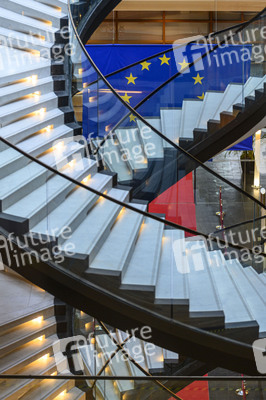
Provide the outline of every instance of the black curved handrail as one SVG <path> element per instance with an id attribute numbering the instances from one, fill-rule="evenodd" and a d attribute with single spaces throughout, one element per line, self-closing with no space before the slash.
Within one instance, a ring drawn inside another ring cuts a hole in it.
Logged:
<path id="1" fill-rule="evenodd" d="M 0 141 L 2 142 L 11 148 L 17 151 L 24 156 L 34 162 L 55 174 L 82 188 L 83 188 L 99 196 L 129 210 L 136 212 L 146 217 L 169 226 L 173 228 L 178 229 L 196 236 L 200 236 L 206 239 L 232 247 L 241 250 L 245 249 L 252 252 L 252 250 L 239 245 L 235 245 L 231 243 L 226 242 L 218 238 L 197 231 L 183 226 L 162 218 L 160 216 L 144 211 L 129 204 L 114 198 L 91 187 L 87 186 L 83 183 L 69 176 L 45 163 L 31 155 L 27 153 L 15 145 L 8 141 L 2 137 L 0 137 Z M 266 253 L 262 252 L 260 254 L 266 257 Z"/>
<path id="2" fill-rule="evenodd" d="M 101 77 L 102 80 L 105 84 L 120 102 L 130 111 L 127 116 L 122 118 L 116 125 L 111 132 L 126 118 L 132 113 L 134 115 L 154 132 L 173 147 L 179 151 L 207 171 L 238 191 L 242 194 L 246 196 L 256 203 L 264 209 L 266 209 L 266 206 L 261 202 L 245 191 L 223 177 L 213 171 L 195 157 L 179 146 L 173 142 L 167 137 L 154 127 L 147 121 L 132 107 L 122 99 L 105 77 L 100 71 L 86 50 L 84 45 L 79 36 L 76 28 L 74 22 L 72 15 L 71 10 L 70 0 L 68 0 L 68 7 L 70 22 L 73 30 L 76 36 L 76 38 L 84 53 L 88 60 L 95 70 Z M 100 146 L 102 145 L 102 141 L 94 154 L 96 155 Z M 261 15 L 266 9 L 265 7 L 258 15 Z M 190 68 L 193 63 L 190 63 L 186 68 Z M 111 133 L 109 132 L 105 138 Z M 253 21 L 254 17 L 251 21 Z"/>
<path id="3" fill-rule="evenodd" d="M 115 324 L 120 330 L 132 329 L 145 321 L 153 330 L 153 342 L 159 345 L 165 338 L 165 332 L 167 332 L 167 348 L 173 351 L 201 360 L 210 362 L 218 366 L 223 366 L 235 371 L 252 375 L 258 375 L 252 345 L 197 328 L 161 315 L 154 311 L 148 310 L 101 287 L 84 279 L 72 271 L 50 261 L 43 262 L 36 249 L 34 251 L 25 244 L 23 251 L 28 252 L 32 255 L 30 264 L 23 264 L 18 270 L 11 261 L 11 268 L 29 280 L 63 301 L 89 314 L 92 308 L 95 308 L 96 318 L 105 321 L 111 325 Z M 10 240 L 15 251 L 21 249 L 21 239 L 9 236 L 9 232 L 0 227 L 0 234 L 5 238 Z M 8 256 L 5 252 L 2 256 L 3 262 L 7 264 L 8 257 L 14 257 L 13 253 Z"/>

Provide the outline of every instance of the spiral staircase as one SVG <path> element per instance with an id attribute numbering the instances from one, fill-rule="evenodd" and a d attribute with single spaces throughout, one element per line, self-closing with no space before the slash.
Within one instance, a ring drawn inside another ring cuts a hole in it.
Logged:
<path id="1" fill-rule="evenodd" d="M 214 351 L 220 364 L 228 368 L 256 373 L 250 343 L 266 334 L 265 294 L 266 276 L 262 271 L 258 272 L 250 266 L 245 269 L 237 259 L 227 260 L 221 250 L 209 251 L 203 239 L 185 236 L 186 230 L 172 226 L 160 216 L 148 214 L 148 202 L 132 196 L 132 188 L 119 185 L 129 182 L 148 167 L 148 157 L 143 150 L 142 162 L 114 161 L 106 158 L 106 146 L 112 146 L 112 154 L 120 153 L 123 148 L 123 130 L 116 130 L 114 139 L 107 139 L 99 151 L 107 168 L 102 169 L 94 156 L 87 152 L 87 143 L 80 138 L 81 128 L 76 122 L 69 94 L 69 72 L 65 55 L 67 40 L 64 34 L 69 22 L 67 0 L 27 0 L 5 0 L 0 6 L 0 54 L 1 58 L 0 81 L 0 135 L 1 139 L 0 206 L 0 222 L 2 233 L 6 238 L 10 232 L 24 237 L 40 238 L 32 247 L 33 257 L 18 268 L 15 255 L 2 251 L 3 262 L 23 276 L 54 295 L 89 314 L 92 306 L 96 316 L 122 329 L 147 320 L 154 329 L 155 343 L 178 353 L 181 347 L 187 355 L 210 362 Z M 229 85 L 224 93 L 208 93 L 203 101 L 185 101 L 182 110 L 161 110 L 161 118 L 149 120 L 150 125 L 162 132 L 160 137 L 153 134 L 152 138 L 156 151 L 154 158 L 162 159 L 170 139 L 176 141 L 182 137 L 192 137 L 194 128 L 203 129 L 223 111 L 231 112 L 239 97 L 240 85 Z M 265 96 L 265 78 L 250 78 L 245 87 L 255 99 Z M 37 263 L 36 255 L 46 248 L 42 241 L 55 244 L 57 249 L 52 258 Z M 241 342 L 242 354 L 237 347 L 238 358 L 232 359 L 231 339 Z M 139 118 L 137 140 L 142 150 L 146 141 L 141 135 L 141 125 L 146 121 Z M 16 237 L 11 241 L 19 254 L 23 253 Z M 218 338 L 210 333 L 208 339 L 204 330 L 222 332 Z M 70 228 L 71 238 L 64 235 L 64 227 Z M 128 141 L 127 150 L 130 154 L 132 142 Z M 56 265 L 59 254 L 65 259 Z M 96 138 L 93 145 L 98 148 L 99 142 Z M 227 343 L 231 343 L 226 354 Z M 206 351 L 211 345 L 213 351 Z M 180 121 L 179 125 L 170 121 Z"/>

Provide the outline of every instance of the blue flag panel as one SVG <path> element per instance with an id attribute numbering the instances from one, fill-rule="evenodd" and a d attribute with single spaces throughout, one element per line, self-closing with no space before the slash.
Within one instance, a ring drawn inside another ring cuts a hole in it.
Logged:
<path id="1" fill-rule="evenodd" d="M 101 71 L 105 75 L 138 61 L 138 64 L 123 71 L 115 74 L 108 78 L 109 81 L 119 95 L 129 104 L 134 107 L 144 98 L 178 72 L 183 72 L 157 92 L 146 102 L 138 108 L 138 112 L 145 117 L 160 116 L 160 108 L 181 107 L 184 99 L 196 99 L 203 100 L 205 92 L 209 90 L 224 91 L 229 83 L 244 83 L 250 75 L 250 62 L 251 46 L 230 45 L 218 49 L 207 55 L 210 45 L 204 44 L 192 44 L 190 45 L 181 45 L 177 48 L 141 63 L 145 58 L 172 48 L 170 45 L 92 45 L 86 46 L 89 53 L 95 63 Z M 128 109 L 120 103 L 101 80 L 91 86 L 90 83 L 95 80 L 95 74 L 91 73 L 88 61 L 84 60 L 82 65 L 84 73 L 83 86 L 88 88 L 84 93 L 83 127 L 85 136 L 95 136 L 104 137 L 115 125 L 121 119 L 128 113 Z M 253 139 L 249 138 L 240 145 L 234 146 L 234 149 L 249 149 Z M 191 62 L 195 62 L 192 67 L 184 70 Z M 129 120 L 134 122 L 133 114 Z"/>

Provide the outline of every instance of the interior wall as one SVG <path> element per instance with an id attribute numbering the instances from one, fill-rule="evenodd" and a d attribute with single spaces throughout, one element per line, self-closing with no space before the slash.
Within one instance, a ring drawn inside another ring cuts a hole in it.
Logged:
<path id="1" fill-rule="evenodd" d="M 113 43 L 128 44 L 132 43 L 141 44 L 172 44 L 176 39 L 198 35 L 206 35 L 212 32 L 223 29 L 250 19 L 258 12 L 256 11 L 249 12 L 245 11 L 236 11 L 232 12 L 224 11 L 134 11 L 119 11 L 120 6 L 109 15 L 96 31 L 88 43 Z M 121 5 L 128 1 L 124 0 Z"/>

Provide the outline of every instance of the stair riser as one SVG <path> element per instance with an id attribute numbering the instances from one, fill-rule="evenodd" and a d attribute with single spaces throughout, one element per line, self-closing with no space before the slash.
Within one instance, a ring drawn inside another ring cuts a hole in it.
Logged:
<path id="1" fill-rule="evenodd" d="M 55 323 L 53 324 L 52 324 L 46 328 L 40 329 L 38 332 L 37 330 L 29 335 L 21 338 L 19 338 L 13 342 L 3 347 L 1 347 L 1 356 L 3 356 L 7 354 L 12 351 L 16 350 L 18 347 L 23 345 L 27 343 L 32 340 L 44 335 L 48 337 L 51 335 L 56 334 L 57 330 L 56 323 Z"/>
<path id="2" fill-rule="evenodd" d="M 32 104 L 23 109 L 17 110 L 17 111 L 10 114 L 4 115 L 1 119 L 0 127 L 3 127 L 21 118 L 42 108 L 46 108 L 46 111 L 53 110 L 57 108 L 58 106 L 58 98 L 54 98 L 48 101 L 46 100 L 42 102 L 38 102 L 38 104 L 34 104 L 33 100 Z"/>
<path id="3" fill-rule="evenodd" d="M 15 3 L 10 0 L 4 0 L 6 1 L 2 2 L 1 7 L 2 7 L 11 11 L 22 14 L 28 17 L 36 18 L 37 19 L 41 19 L 46 22 L 51 22 L 53 27 L 60 29 L 61 25 L 60 17 L 60 13 L 57 12 L 59 11 L 55 11 L 53 16 L 51 9 L 51 14 L 46 14 L 42 12 L 38 11 L 38 9 L 32 9 L 29 5 L 28 7 L 26 1 L 23 5 L 21 4 Z M 55 15 L 58 14 L 58 17 Z"/>
<path id="4" fill-rule="evenodd" d="M 29 136 L 45 128 L 50 125 L 53 125 L 54 127 L 55 128 L 63 124 L 64 124 L 64 114 L 60 114 L 55 117 L 53 117 L 44 121 L 43 122 L 40 116 L 40 122 L 36 122 L 36 124 L 31 127 L 21 131 L 14 134 L 11 133 L 10 136 L 5 136 L 5 138 L 13 144 L 16 144 L 24 139 Z M 6 149 L 6 145 L 1 145 L 1 141 L 0 144 L 0 150 L 2 151 Z"/>
<path id="5" fill-rule="evenodd" d="M 0 77 L 0 85 L 8 84 L 23 79 L 27 78 L 33 75 L 37 75 L 39 79 L 49 77 L 51 74 L 51 66 L 47 66 L 39 68 L 38 67 L 37 65 L 33 66 L 32 64 L 32 69 L 16 73 L 15 73 L 11 75 Z"/>
<path id="6" fill-rule="evenodd" d="M 24 323 L 32 320 L 42 315 L 44 319 L 50 318 L 50 317 L 54 316 L 54 306 L 51 306 L 51 307 L 37 311 L 33 313 L 22 318 L 17 319 L 1 326 L 0 327 L 0 337 L 5 334 L 6 334 L 7 331 Z"/>
<path id="7" fill-rule="evenodd" d="M 20 99 L 20 98 L 38 91 L 40 91 L 42 95 L 50 93 L 54 91 L 54 85 L 53 81 L 42 84 L 37 84 L 34 86 L 22 88 L 21 89 L 17 91 L 4 96 L 0 96 L 0 106 L 2 106 L 12 101 Z"/>

